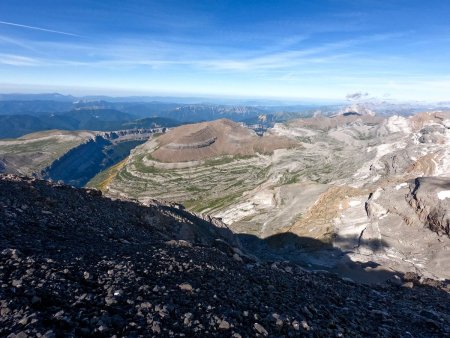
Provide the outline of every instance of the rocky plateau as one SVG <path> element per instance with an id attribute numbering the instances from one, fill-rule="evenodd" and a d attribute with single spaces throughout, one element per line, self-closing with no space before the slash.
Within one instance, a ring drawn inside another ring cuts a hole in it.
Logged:
<path id="1" fill-rule="evenodd" d="M 133 198 L 145 203 L 148 199 L 157 198 L 184 204 L 187 209 L 220 218 L 236 233 L 249 235 L 249 240 L 242 238 L 243 246 L 257 255 L 272 259 L 288 259 L 309 268 L 318 266 L 364 282 L 382 282 L 388 275 L 368 281 L 364 276 L 367 270 L 407 273 L 411 271 L 430 278 L 450 279 L 448 221 L 448 194 L 450 178 L 450 115 L 446 112 L 424 112 L 409 117 L 397 116 L 377 116 L 371 111 L 349 109 L 335 115 L 293 120 L 284 124 L 276 124 L 261 137 L 233 122 L 222 120 L 178 127 L 135 148 L 126 160 L 95 178 L 88 185 L 102 189 L 105 194 L 117 198 Z M 262 246 L 253 240 L 255 236 L 260 239 L 270 239 Z"/>

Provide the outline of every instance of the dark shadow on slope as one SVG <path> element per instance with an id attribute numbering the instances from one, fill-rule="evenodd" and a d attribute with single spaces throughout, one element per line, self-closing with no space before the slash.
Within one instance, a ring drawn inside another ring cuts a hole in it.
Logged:
<path id="1" fill-rule="evenodd" d="M 372 261 L 362 262 L 355 262 L 350 259 L 349 254 L 358 251 L 359 245 L 369 248 L 374 252 L 378 252 L 383 250 L 388 247 L 387 242 L 380 240 L 358 241 L 353 237 L 334 239 L 339 241 L 341 247 L 348 247 L 349 249 L 345 251 L 335 247 L 328 243 L 312 238 L 298 236 L 292 233 L 281 233 L 262 239 L 256 236 L 247 234 L 236 234 L 244 249 L 264 261 L 282 261 L 286 260 L 299 265 L 308 270 L 325 270 L 356 281 L 369 284 L 376 283 L 385 283 L 388 281 L 398 282 L 395 275 L 403 279 L 404 274 L 384 268 L 377 263 Z"/>
<path id="2" fill-rule="evenodd" d="M 56 181 L 60 180 L 68 184 L 78 187 L 82 187 L 91 179 L 100 172 L 116 164 L 128 156 L 135 147 L 145 142 L 145 140 L 132 140 L 115 143 L 98 135 L 96 138 L 88 141 L 70 150 L 60 158 L 56 160 L 47 168 L 43 171 L 43 176 Z"/>

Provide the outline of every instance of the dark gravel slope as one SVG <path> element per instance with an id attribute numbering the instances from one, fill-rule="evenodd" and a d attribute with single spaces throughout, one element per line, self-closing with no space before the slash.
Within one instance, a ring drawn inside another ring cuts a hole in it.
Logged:
<path id="1" fill-rule="evenodd" d="M 249 337 L 262 336 L 351 337 L 444 337 L 450 334 L 450 296 L 442 282 L 419 283 L 412 275 L 408 286 L 370 287 L 343 280 L 331 274 L 307 272 L 286 262 L 257 263 L 231 247 L 236 244 L 224 236 L 222 241 L 215 241 L 224 234 L 216 226 L 170 206 L 158 205 L 147 207 L 129 202 L 113 201 L 99 196 L 97 192 L 52 185 L 47 182 L 10 176 L 0 176 L 0 336 L 20 337 L 89 336 L 198 336 Z M 190 241 L 181 240 L 186 234 Z"/>

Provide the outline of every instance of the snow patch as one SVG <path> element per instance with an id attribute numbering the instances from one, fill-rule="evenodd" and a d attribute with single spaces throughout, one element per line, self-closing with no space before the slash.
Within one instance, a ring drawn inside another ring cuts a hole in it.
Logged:
<path id="1" fill-rule="evenodd" d="M 397 185 L 396 185 L 395 189 L 397 190 L 401 190 L 400 189 L 408 186 L 408 184 L 406 183 L 402 183 Z"/>
<path id="2" fill-rule="evenodd" d="M 450 190 L 443 190 L 445 191 L 441 191 L 437 193 L 439 199 L 442 200 L 449 198 L 450 198 Z"/>
<path id="3" fill-rule="evenodd" d="M 361 201 L 355 200 L 349 202 L 350 207 L 354 207 L 360 205 L 361 203 Z"/>

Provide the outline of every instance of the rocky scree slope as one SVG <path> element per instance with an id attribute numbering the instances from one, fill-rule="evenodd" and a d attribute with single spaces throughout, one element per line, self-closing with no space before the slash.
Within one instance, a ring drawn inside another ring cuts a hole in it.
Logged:
<path id="1" fill-rule="evenodd" d="M 99 191 L 78 189 L 10 175 L 1 175 L 0 181 L 0 336 L 15 337 L 96 336 L 182 336 L 265 337 L 269 336 L 346 337 L 442 337 L 450 334 L 450 298 L 447 286 L 435 281 L 419 282 L 414 273 L 406 276 L 409 286 L 368 287 L 321 272 L 308 272 L 287 262 L 261 263 L 243 254 L 225 228 L 219 228 L 182 210 L 178 206 L 155 202 L 149 206 L 101 197 Z"/>

